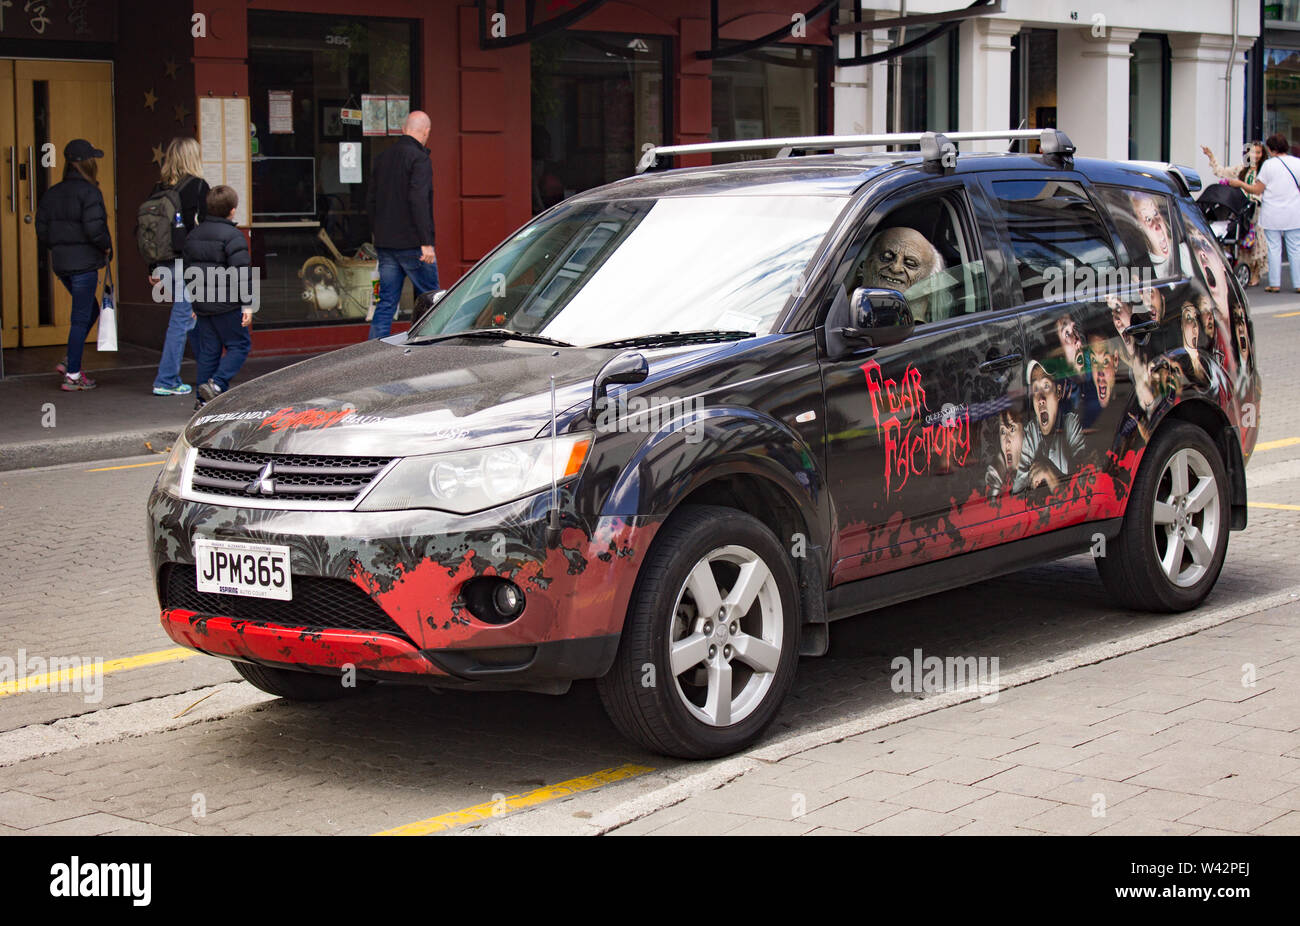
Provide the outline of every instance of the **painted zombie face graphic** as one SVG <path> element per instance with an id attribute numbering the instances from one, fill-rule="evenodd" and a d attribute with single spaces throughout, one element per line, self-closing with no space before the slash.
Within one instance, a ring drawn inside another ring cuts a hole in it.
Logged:
<path id="1" fill-rule="evenodd" d="M 1036 365 L 1031 375 L 1030 390 L 1034 419 L 1043 437 L 1050 436 L 1055 427 L 1059 408 L 1059 398 L 1057 386 L 1045 369 Z"/>
<path id="2" fill-rule="evenodd" d="M 1023 423 L 1012 412 L 1005 412 L 999 417 L 1000 461 L 1005 471 L 1010 474 L 1015 473 L 1019 465 L 1023 444 L 1024 434 Z"/>
<path id="3" fill-rule="evenodd" d="M 888 288 L 904 292 L 939 269 L 942 264 L 937 251 L 917 230 L 904 227 L 889 229 L 881 233 L 872 244 L 863 268 L 863 286 Z"/>
<path id="4" fill-rule="evenodd" d="M 1153 262 L 1162 264 L 1170 258 L 1172 249 L 1169 225 L 1158 203 L 1153 197 L 1135 193 L 1132 197 L 1134 211 L 1143 230 L 1148 250 Z"/>
<path id="5" fill-rule="evenodd" d="M 1111 313 L 1111 318 L 1117 333 L 1122 336 L 1127 329 L 1132 325 L 1132 307 L 1126 300 L 1116 297 L 1112 297 L 1107 300 Z"/>
<path id="6" fill-rule="evenodd" d="M 1094 334 L 1089 339 L 1089 352 L 1091 372 L 1099 403 L 1104 408 L 1108 406 L 1114 394 L 1119 358 L 1110 341 Z"/>
<path id="7" fill-rule="evenodd" d="M 1066 358 L 1070 371 L 1076 375 L 1084 370 L 1085 354 L 1083 340 L 1078 324 L 1069 314 L 1058 317 L 1056 321 L 1056 332 Z"/>
<path id="8" fill-rule="evenodd" d="M 1206 343 L 1213 344 L 1215 336 L 1215 317 L 1209 299 L 1204 297 L 1197 298 L 1197 307 Z"/>
<path id="9" fill-rule="evenodd" d="M 1195 303 L 1189 302 L 1184 304 L 1181 310 L 1181 328 L 1183 345 L 1189 352 L 1197 350 L 1202 334 L 1202 324 L 1200 311 Z"/>
<path id="10" fill-rule="evenodd" d="M 1247 367 L 1250 361 L 1250 341 L 1249 330 L 1244 315 L 1237 311 L 1234 315 L 1234 335 L 1238 345 L 1241 367 Z"/>
<path id="11" fill-rule="evenodd" d="M 1229 311 L 1228 298 L 1229 285 L 1227 268 L 1216 246 L 1197 231 L 1193 231 L 1191 235 L 1193 250 L 1213 299 L 1214 309 L 1226 323 Z"/>
<path id="12" fill-rule="evenodd" d="M 1164 312 L 1164 294 L 1160 289 L 1148 287 L 1141 291 L 1141 297 L 1144 308 L 1156 322 L 1161 322 Z"/>

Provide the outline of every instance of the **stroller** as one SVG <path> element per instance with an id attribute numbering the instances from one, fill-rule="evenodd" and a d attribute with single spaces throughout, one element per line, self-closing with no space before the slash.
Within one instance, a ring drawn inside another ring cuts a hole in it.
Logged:
<path id="1" fill-rule="evenodd" d="M 1243 288 L 1249 283 L 1251 272 L 1244 259 L 1243 244 L 1254 232 L 1251 220 L 1255 206 L 1241 189 L 1223 184 L 1213 184 L 1205 188 L 1196 202 L 1202 214 L 1210 225 L 1231 267 L 1234 275 Z"/>

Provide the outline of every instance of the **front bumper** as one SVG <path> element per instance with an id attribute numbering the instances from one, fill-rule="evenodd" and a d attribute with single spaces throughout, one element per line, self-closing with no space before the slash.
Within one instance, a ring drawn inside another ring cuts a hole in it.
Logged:
<path id="1" fill-rule="evenodd" d="M 394 512 L 290 511 L 228 507 L 183 500 L 156 489 L 150 496 L 147 528 L 164 629 L 178 644 L 225 658 L 309 671 L 337 672 L 346 664 L 371 677 L 442 682 L 491 680 L 506 687 L 538 680 L 599 677 L 612 663 L 637 572 L 658 526 L 658 518 L 599 518 L 588 524 L 566 515 L 558 544 L 547 545 L 545 495 L 467 516 L 424 510 Z M 240 615 L 197 609 L 191 601 L 169 600 L 167 569 L 193 567 L 193 536 L 288 545 L 296 596 L 301 580 L 329 580 L 368 608 L 376 606 L 392 621 L 390 630 L 343 626 L 337 610 L 323 618 L 307 611 L 260 616 L 254 600 L 241 600 Z M 485 623 L 469 612 L 461 595 L 466 581 L 483 576 L 508 577 L 525 592 L 525 607 L 517 618 L 506 624 Z"/>

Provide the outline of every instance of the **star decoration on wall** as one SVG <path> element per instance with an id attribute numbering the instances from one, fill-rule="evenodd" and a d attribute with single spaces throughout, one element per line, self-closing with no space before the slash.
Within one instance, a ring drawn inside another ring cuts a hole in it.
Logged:
<path id="1" fill-rule="evenodd" d="M 155 165 L 161 166 L 164 159 L 164 153 L 161 145 L 156 145 L 152 147 L 152 160 Z"/>
<path id="2" fill-rule="evenodd" d="M 178 66 L 174 59 L 169 58 L 165 63 L 165 76 L 168 78 L 174 79 L 178 68 Z"/>
<path id="3" fill-rule="evenodd" d="M 156 96 L 151 88 L 144 93 L 145 100 L 144 103 L 145 108 L 153 111 L 158 100 L 158 97 Z"/>
<path id="4" fill-rule="evenodd" d="M 190 111 L 185 104 L 177 104 L 174 108 L 174 112 L 176 121 L 183 124 L 190 114 Z"/>

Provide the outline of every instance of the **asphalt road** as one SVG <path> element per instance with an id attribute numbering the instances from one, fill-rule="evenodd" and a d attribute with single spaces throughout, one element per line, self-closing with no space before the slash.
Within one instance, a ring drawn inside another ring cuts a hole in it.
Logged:
<path id="1" fill-rule="evenodd" d="M 159 626 L 143 538 L 144 500 L 157 472 L 157 460 L 139 458 L 0 474 L 0 657 L 99 657 L 110 665 L 100 693 L 0 690 L 0 832 L 372 833 L 486 804 L 508 809 L 510 796 L 535 792 L 539 801 L 602 783 L 592 774 L 612 769 L 629 778 L 568 802 L 576 816 L 649 788 L 642 767 L 679 778 L 708 765 L 671 762 L 628 745 L 607 722 L 591 684 L 579 684 L 566 696 L 442 693 L 383 685 L 346 702 L 302 706 L 264 697 L 242 682 L 226 662 L 197 655 L 181 659 Z M 830 654 L 801 662 L 795 687 L 768 738 L 783 737 L 884 711 L 911 696 L 890 691 L 890 659 L 918 648 L 928 653 L 998 656 L 1004 673 L 1180 622 L 1184 617 L 1136 615 L 1110 606 L 1089 557 L 1081 556 L 832 625 Z M 1251 527 L 1232 536 L 1223 575 L 1206 607 L 1243 604 L 1297 585 L 1295 548 L 1300 516 L 1300 304 L 1292 295 L 1252 299 L 1264 385 L 1260 451 L 1250 465 Z"/>

